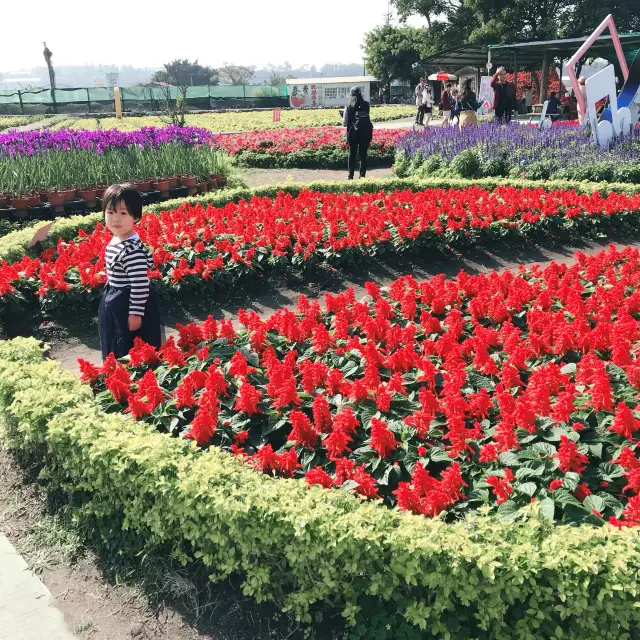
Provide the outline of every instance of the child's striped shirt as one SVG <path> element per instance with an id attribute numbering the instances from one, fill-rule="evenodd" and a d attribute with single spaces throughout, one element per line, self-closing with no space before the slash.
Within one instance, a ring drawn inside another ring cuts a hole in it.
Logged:
<path id="1" fill-rule="evenodd" d="M 110 286 L 121 288 L 130 287 L 131 291 L 130 295 L 129 314 L 133 315 L 144 316 L 146 302 L 149 294 L 150 282 L 148 275 L 148 270 L 153 268 L 153 260 L 149 252 L 140 239 L 137 233 L 121 242 L 114 236 L 107 246 L 105 252 L 105 256 L 107 279 Z"/>

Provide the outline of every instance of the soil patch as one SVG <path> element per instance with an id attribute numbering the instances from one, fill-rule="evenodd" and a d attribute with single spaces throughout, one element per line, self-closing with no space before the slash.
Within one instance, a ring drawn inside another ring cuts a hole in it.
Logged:
<path id="1" fill-rule="evenodd" d="M 23 467 L 16 458 L 0 447 L 0 529 L 49 589 L 70 630 L 82 640 L 275 640 L 331 639 L 336 636 L 329 630 L 309 629 L 306 634 L 300 625 L 271 605 L 259 604 L 242 594 L 237 578 L 215 585 L 208 580 L 206 567 L 195 566 L 185 569 L 172 563 L 166 556 L 146 556 L 144 560 L 127 559 L 84 544 L 81 532 L 65 517 L 58 500 L 40 489 L 35 468 Z"/>
<path id="2" fill-rule="evenodd" d="M 250 188 L 266 185 L 285 184 L 288 182 L 307 183 L 318 181 L 347 180 L 347 170 L 299 169 L 257 169 L 249 168 L 247 169 L 240 169 L 241 175 Z M 378 180 L 391 177 L 394 175 L 391 168 L 375 168 L 367 171 L 367 177 Z"/>

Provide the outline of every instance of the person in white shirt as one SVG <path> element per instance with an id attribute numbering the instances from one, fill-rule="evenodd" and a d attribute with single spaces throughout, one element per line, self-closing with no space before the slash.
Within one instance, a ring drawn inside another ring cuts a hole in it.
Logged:
<path id="1" fill-rule="evenodd" d="M 425 78 L 421 78 L 419 84 L 415 88 L 414 93 L 417 110 L 415 125 L 422 125 L 424 118 L 423 100 L 422 98 L 425 85 Z"/>
<path id="2" fill-rule="evenodd" d="M 432 89 L 430 83 L 426 82 L 424 87 L 422 95 L 422 100 L 423 110 L 425 117 L 424 126 L 428 126 L 432 116 L 433 102 L 433 94 Z"/>
<path id="3" fill-rule="evenodd" d="M 532 107 L 532 91 L 531 87 L 528 87 L 525 93 L 524 98 L 524 105 L 525 107 L 527 112 L 530 112 Z"/>

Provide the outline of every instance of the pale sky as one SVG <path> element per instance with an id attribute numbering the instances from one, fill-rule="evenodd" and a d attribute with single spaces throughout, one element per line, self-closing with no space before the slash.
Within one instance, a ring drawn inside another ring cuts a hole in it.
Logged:
<path id="1" fill-rule="evenodd" d="M 349 63 L 362 61 L 361 43 L 365 32 L 383 23 L 387 8 L 387 0 L 315 0 L 182 0 L 127 1 L 63 0 L 48 3 L 44 0 L 8 0 L 2 4 L 0 47 L 0 71 L 20 69 L 44 64 L 42 41 L 46 41 L 53 54 L 53 65 L 106 64 L 158 67 L 174 58 L 189 58 L 216 67 L 225 62 L 261 66 L 267 63 L 279 64 L 287 60 L 295 67 L 304 64 Z"/>

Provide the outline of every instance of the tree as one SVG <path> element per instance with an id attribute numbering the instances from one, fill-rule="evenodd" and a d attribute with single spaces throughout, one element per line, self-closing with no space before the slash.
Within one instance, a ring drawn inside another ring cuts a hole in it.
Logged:
<path id="1" fill-rule="evenodd" d="M 254 76 L 255 67 L 242 66 L 229 63 L 224 63 L 222 67 L 219 70 L 219 76 L 222 83 L 233 85 L 241 85 L 249 83 L 247 82 Z"/>
<path id="2" fill-rule="evenodd" d="M 287 60 L 281 65 L 274 65 L 270 63 L 265 65 L 264 70 L 269 72 L 270 76 L 268 81 L 264 83 L 273 86 L 277 86 L 285 83 L 286 79 L 297 77 L 291 73 L 293 70 L 291 65 Z"/>
<path id="3" fill-rule="evenodd" d="M 438 17 L 442 21 L 447 21 L 448 15 L 460 8 L 462 2 L 455 0 L 391 0 L 391 4 L 397 9 L 399 18 L 403 22 L 407 20 L 410 16 L 417 15 L 425 18 L 430 30 Z"/>
<path id="4" fill-rule="evenodd" d="M 621 33 L 631 31 L 640 31 L 640 3 L 636 0 L 601 0 L 597 3 L 590 0 L 576 0 L 569 14 L 565 32 L 565 37 L 573 37 L 585 35 L 594 29 L 606 15 L 613 14 L 617 30 Z"/>
<path id="5" fill-rule="evenodd" d="M 398 27 L 389 24 L 385 24 L 374 29 L 366 34 L 364 48 L 367 72 L 372 74 L 381 81 L 389 85 L 392 80 L 398 79 L 410 82 L 414 75 L 413 64 L 433 51 L 433 40 L 428 28 Z"/>
<path id="6" fill-rule="evenodd" d="M 198 86 L 212 84 L 218 84 L 218 76 L 216 70 L 208 66 L 200 65 L 197 60 L 192 62 L 186 59 L 176 59 L 171 62 L 165 64 L 163 69 L 153 74 L 152 82 L 167 83 L 176 86 Z"/>

